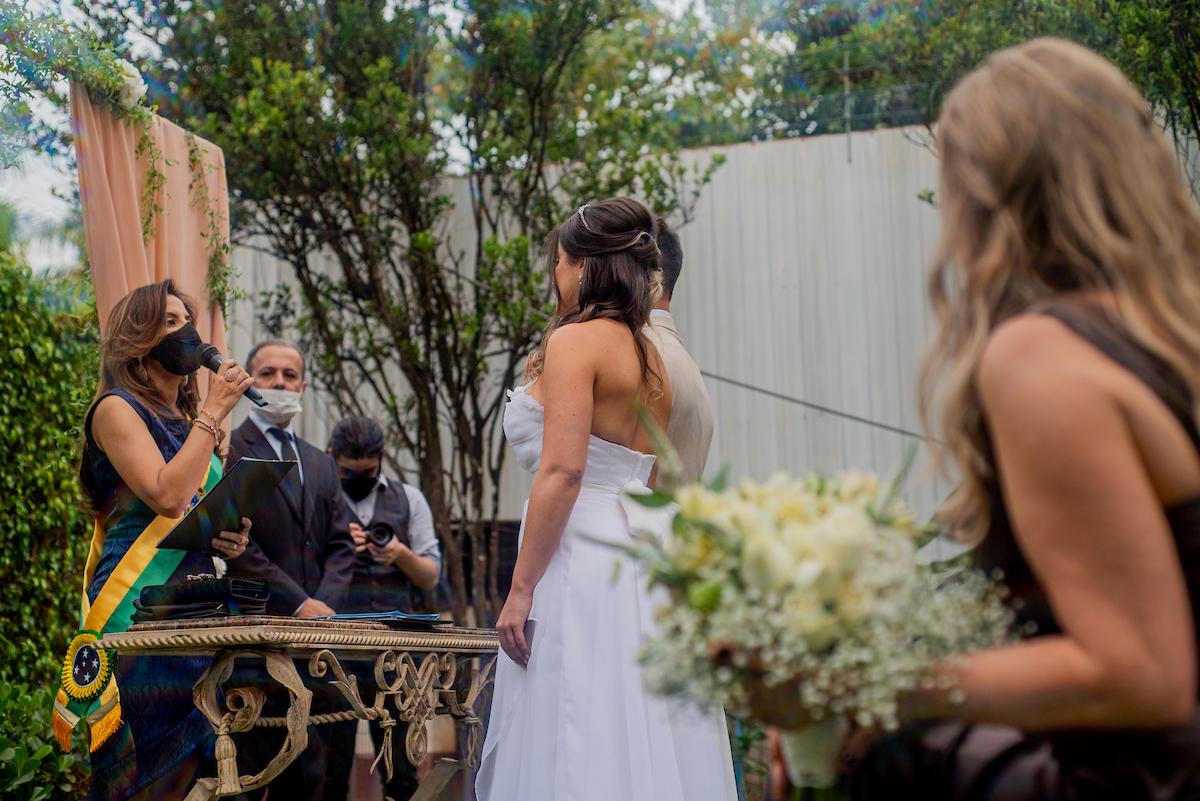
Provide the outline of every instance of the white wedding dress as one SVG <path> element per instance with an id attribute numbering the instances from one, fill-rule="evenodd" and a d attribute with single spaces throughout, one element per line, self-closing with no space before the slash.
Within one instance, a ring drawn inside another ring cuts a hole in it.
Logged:
<path id="1" fill-rule="evenodd" d="M 533 595 L 531 659 L 524 669 L 500 652 L 496 668 L 495 692 L 476 785 L 478 801 L 736 801 L 731 755 L 723 714 L 718 709 L 707 713 L 647 693 L 636 657 L 644 637 L 653 633 L 653 605 L 641 570 L 626 559 L 617 571 L 618 551 L 589 540 L 629 541 L 630 529 L 620 498 L 626 483 L 648 481 L 655 458 L 591 435 L 582 487 L 557 550 Z M 521 387 L 510 392 L 503 428 L 519 465 L 531 472 L 537 471 L 543 432 L 543 407 Z"/>

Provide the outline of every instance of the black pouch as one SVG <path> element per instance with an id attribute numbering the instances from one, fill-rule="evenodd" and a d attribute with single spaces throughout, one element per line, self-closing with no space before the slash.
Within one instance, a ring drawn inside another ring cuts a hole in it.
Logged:
<path id="1" fill-rule="evenodd" d="M 154 620 L 181 619 L 214 616 L 265 614 L 269 591 L 265 581 L 254 579 L 224 577 L 220 579 L 206 578 L 177 583 L 144 587 L 135 603 L 139 614 L 149 616 L 141 618 Z M 135 614 L 135 623 L 140 621 Z"/>
<path id="2" fill-rule="evenodd" d="M 142 605 L 140 599 L 134 599 L 134 605 L 136 610 L 130 619 L 135 623 L 160 620 L 172 620 L 191 619 L 229 616 L 230 612 L 225 604 L 220 602 L 201 602 L 185 604 L 178 604 L 147 606 Z"/>

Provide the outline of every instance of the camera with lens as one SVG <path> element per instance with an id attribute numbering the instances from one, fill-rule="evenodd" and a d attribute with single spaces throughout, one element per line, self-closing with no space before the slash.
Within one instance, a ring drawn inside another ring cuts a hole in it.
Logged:
<path id="1" fill-rule="evenodd" d="M 371 524 L 366 532 L 371 543 L 378 547 L 386 547 L 395 535 L 395 529 L 388 523 L 380 521 Z"/>

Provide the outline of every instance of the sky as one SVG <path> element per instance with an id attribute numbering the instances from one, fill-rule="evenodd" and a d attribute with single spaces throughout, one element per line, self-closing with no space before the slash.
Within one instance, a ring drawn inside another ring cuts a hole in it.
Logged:
<path id="1" fill-rule="evenodd" d="M 55 168 L 47 157 L 30 152 L 19 165 L 0 171 L 0 200 L 15 208 L 19 216 L 19 228 L 26 233 L 57 226 L 67 219 L 71 212 L 70 204 L 56 196 L 56 190 L 64 195 L 68 195 L 76 179 L 74 175 Z M 41 270 L 73 266 L 79 262 L 74 250 L 59 243 L 36 240 L 30 243 L 26 254 L 31 267 Z"/>
<path id="2" fill-rule="evenodd" d="M 56 197 L 53 190 L 57 188 L 64 193 L 68 192 L 75 178 L 54 168 L 47 159 L 36 154 L 29 154 L 21 165 L 0 171 L 0 200 L 14 206 L 19 216 L 19 226 L 24 232 L 35 231 L 62 223 L 71 214 L 70 204 Z M 39 270 L 72 266 L 79 261 L 72 249 L 59 243 L 36 240 L 30 243 L 26 255 L 31 266 Z"/>
<path id="3" fill-rule="evenodd" d="M 71 205 L 56 195 L 69 196 L 76 179 L 75 175 L 56 168 L 50 159 L 39 153 L 30 152 L 14 167 L 0 170 L 0 200 L 14 206 L 19 216 L 19 225 L 26 231 L 35 231 L 60 224 L 71 214 Z M 35 241 L 30 244 L 27 254 L 30 264 L 36 269 L 46 269 L 77 264 L 78 257 L 60 243 Z M 34 14 L 59 12 L 58 3 L 48 0 L 27 0 L 26 9 Z M 50 105 L 33 101 L 35 112 L 44 117 Z"/>

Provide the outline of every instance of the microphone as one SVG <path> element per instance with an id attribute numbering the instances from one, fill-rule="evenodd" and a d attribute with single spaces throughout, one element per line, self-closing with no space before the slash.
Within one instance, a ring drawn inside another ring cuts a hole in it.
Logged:
<path id="1" fill-rule="evenodd" d="M 214 372 L 218 372 L 219 368 L 225 361 L 223 356 L 215 346 L 207 343 L 202 343 L 199 349 L 198 354 L 202 365 Z M 243 392 L 244 396 L 260 408 L 269 405 L 251 385 Z"/>

